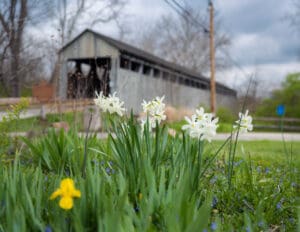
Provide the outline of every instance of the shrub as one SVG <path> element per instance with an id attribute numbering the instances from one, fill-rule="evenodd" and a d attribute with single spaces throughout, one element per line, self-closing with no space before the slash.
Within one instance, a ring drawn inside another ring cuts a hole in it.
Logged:
<path id="1" fill-rule="evenodd" d="M 216 114 L 217 117 L 219 117 L 219 121 L 223 123 L 228 123 L 232 124 L 236 119 L 235 115 L 232 112 L 232 111 L 227 108 L 223 107 L 218 107 Z"/>
<path id="2" fill-rule="evenodd" d="M 257 111 L 257 115 L 260 116 L 277 116 L 276 113 L 276 107 L 281 104 L 285 105 L 285 116 L 288 117 L 300 118 L 300 114 L 299 107 L 294 107 L 299 104 L 300 100 L 300 73 L 295 73 L 293 74 L 289 74 L 286 78 L 285 80 L 282 84 L 282 88 L 277 90 L 274 90 L 269 98 L 265 99 L 262 103 L 258 108 Z"/>
<path id="3" fill-rule="evenodd" d="M 11 105 L 9 110 L 5 113 L 7 113 L 2 119 L 2 121 L 0 121 L 0 156 L 3 155 L 7 155 L 7 153 L 12 153 L 18 143 L 18 137 L 14 137 L 12 140 L 8 133 L 10 132 L 12 128 L 17 129 L 20 118 L 21 113 L 25 111 L 29 107 L 29 103 L 28 99 L 22 98 L 18 104 L 12 105 Z"/>

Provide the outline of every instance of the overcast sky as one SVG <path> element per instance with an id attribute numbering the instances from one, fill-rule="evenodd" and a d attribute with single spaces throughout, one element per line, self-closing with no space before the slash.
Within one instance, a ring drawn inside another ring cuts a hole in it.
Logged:
<path id="1" fill-rule="evenodd" d="M 286 75 L 293 72 L 300 72 L 300 42 L 299 35 L 290 27 L 288 22 L 284 19 L 287 13 L 292 10 L 292 0 L 213 0 L 215 9 L 222 23 L 221 28 L 230 36 L 232 43 L 230 50 L 230 55 L 236 63 L 230 69 L 217 72 L 217 79 L 231 87 L 238 88 L 244 80 L 255 72 L 258 80 L 268 86 L 267 90 L 278 87 Z M 162 15 L 171 13 L 176 14 L 163 0 L 128 0 L 129 2 L 124 10 L 129 16 L 128 21 L 132 27 L 132 33 L 138 33 L 140 28 L 153 23 Z M 118 37 L 118 31 L 115 25 L 109 24 L 94 27 L 96 31 L 114 37 Z M 208 0 L 187 0 L 191 5 L 208 16 Z M 181 4 L 183 0 L 176 0 Z"/>
<path id="2" fill-rule="evenodd" d="M 290 27 L 288 21 L 284 19 L 288 13 L 292 10 L 292 0 L 228 0 L 214 0 L 214 5 L 218 15 L 222 23 L 222 30 L 226 31 L 232 40 L 232 44 L 230 48 L 231 57 L 238 63 L 231 68 L 217 73 L 217 79 L 235 88 L 239 87 L 246 77 L 254 73 L 260 81 L 270 89 L 278 87 L 286 75 L 293 72 L 300 72 L 300 42 L 299 35 Z M 172 13 L 176 13 L 162 0 L 131 0 L 127 6 L 126 10 L 136 24 L 140 24 L 136 28 L 141 27 L 144 23 L 148 24 L 153 22 L 163 14 Z M 190 4 L 200 9 L 200 11 L 208 14 L 207 7 L 207 0 L 198 1 L 194 0 L 190 0 Z M 103 32 L 114 35 L 116 33 L 112 27 L 107 27 Z"/>
<path id="3" fill-rule="evenodd" d="M 214 5 L 219 12 L 225 28 L 231 36 L 232 40 L 232 48 L 231 53 L 235 60 L 239 62 L 243 68 L 247 73 L 256 72 L 259 79 L 263 82 L 269 84 L 268 87 L 277 86 L 289 72 L 300 71 L 300 65 L 299 60 L 300 56 L 300 44 L 299 35 L 291 29 L 287 20 L 285 20 L 287 13 L 292 10 L 292 6 L 291 1 L 287 0 L 284 1 L 280 0 L 242 0 L 226 0 L 228 1 L 217 0 Z M 226 75 L 230 80 L 230 85 L 237 81 L 240 72 L 234 69 L 226 71 Z"/>

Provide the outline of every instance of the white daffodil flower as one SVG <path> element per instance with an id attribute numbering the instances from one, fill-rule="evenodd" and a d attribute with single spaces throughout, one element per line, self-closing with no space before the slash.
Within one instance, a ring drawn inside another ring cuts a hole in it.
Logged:
<path id="1" fill-rule="evenodd" d="M 249 111 L 247 109 L 245 113 L 246 114 L 244 114 L 240 112 L 239 115 L 239 120 L 235 121 L 236 125 L 234 125 L 234 128 L 239 128 L 241 133 L 248 133 L 246 132 L 251 131 L 253 130 L 252 119 L 252 118 L 249 114 L 248 116 Z"/>
<path id="2" fill-rule="evenodd" d="M 142 104 L 143 112 L 147 112 L 151 109 L 152 105 L 152 104 L 151 100 L 150 102 L 146 102 L 144 99 Z"/>
<path id="3" fill-rule="evenodd" d="M 218 118 L 213 119 L 213 117 L 211 113 L 205 113 L 203 108 L 202 107 L 198 110 L 196 110 L 196 114 L 192 115 L 191 119 L 187 117 L 184 118 L 187 122 L 187 124 L 182 126 L 182 130 L 187 130 L 189 134 L 192 138 L 197 138 L 201 140 L 206 140 L 210 142 L 211 142 L 212 138 L 216 136 L 216 130 L 218 126 L 217 124 L 218 122 Z"/>
<path id="4" fill-rule="evenodd" d="M 198 109 L 196 109 L 196 113 L 197 119 L 198 120 L 200 121 L 204 119 L 205 115 L 205 112 L 203 107 L 200 107 L 199 111 Z"/>
<path id="5" fill-rule="evenodd" d="M 99 95 L 96 91 L 96 98 L 94 100 L 95 105 L 99 106 L 100 107 L 101 105 L 101 108 L 104 103 L 104 97 L 102 92 L 99 93 Z"/>
<path id="6" fill-rule="evenodd" d="M 104 96 L 102 92 L 99 93 L 101 94 L 96 93 L 97 98 L 95 99 L 94 100 L 95 105 L 96 105 L 104 112 L 108 112 L 111 114 L 115 113 L 119 115 L 119 116 L 123 116 L 124 112 L 125 112 L 125 108 L 123 107 L 124 103 L 125 102 L 120 101 L 120 99 L 116 96 L 116 92 L 111 95 L 110 95 L 107 97 Z"/>
<path id="7" fill-rule="evenodd" d="M 203 128 L 203 133 L 201 137 L 204 140 L 205 139 L 210 142 L 211 142 L 212 139 L 216 136 L 216 132 L 218 125 L 217 126 L 218 120 L 218 118 L 216 118 L 212 120 L 208 120 Z"/>
<path id="8" fill-rule="evenodd" d="M 159 124 L 166 119 L 165 110 L 165 104 L 163 103 L 164 97 L 157 97 L 151 101 L 147 102 L 144 99 L 142 104 L 143 110 L 143 112 L 147 114 L 149 122 L 149 128 L 150 130 L 156 126 L 156 122 Z M 142 128 L 143 127 L 146 121 L 146 119 L 142 119 L 141 124 Z"/>
<path id="9" fill-rule="evenodd" d="M 160 97 L 162 98 L 158 97 L 157 97 L 152 101 L 155 106 L 156 104 L 156 108 L 163 109 L 165 107 L 165 103 L 164 105 L 163 101 L 165 97 L 165 96 Z"/>
<path id="10" fill-rule="evenodd" d="M 158 125 L 159 124 L 166 119 L 166 114 L 165 116 L 164 111 L 158 111 L 160 112 L 156 112 L 153 116 L 153 119 L 154 117 L 155 121 L 158 121 Z"/>
<path id="11" fill-rule="evenodd" d="M 182 126 L 182 130 L 187 130 L 189 131 L 195 129 L 197 127 L 196 120 L 197 122 L 196 117 L 197 119 L 196 115 L 192 115 L 191 119 L 185 116 L 185 119 L 188 124 L 186 124 Z"/>
<path id="12" fill-rule="evenodd" d="M 182 130 L 187 130 L 189 134 L 192 138 L 200 138 L 201 134 L 202 134 L 202 130 L 197 121 L 197 119 L 196 115 L 192 115 L 191 119 L 187 117 L 185 117 L 185 119 L 188 124 L 182 126 Z"/>

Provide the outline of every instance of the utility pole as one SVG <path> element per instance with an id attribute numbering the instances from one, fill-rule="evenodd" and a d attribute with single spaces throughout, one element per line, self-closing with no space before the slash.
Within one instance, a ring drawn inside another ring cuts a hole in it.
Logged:
<path id="1" fill-rule="evenodd" d="M 209 3 L 210 21 L 210 28 L 209 32 L 210 44 L 210 68 L 211 72 L 210 87 L 210 99 L 211 111 L 214 115 L 216 112 L 216 96 L 215 77 L 215 58 L 214 39 L 214 9 L 213 5 L 212 0 L 210 0 Z"/>

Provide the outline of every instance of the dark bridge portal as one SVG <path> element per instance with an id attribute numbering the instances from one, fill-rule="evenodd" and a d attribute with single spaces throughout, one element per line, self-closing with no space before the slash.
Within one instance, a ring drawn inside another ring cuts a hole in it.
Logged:
<path id="1" fill-rule="evenodd" d="M 109 76 L 111 68 L 111 59 L 108 57 L 98 57 L 96 58 L 82 58 L 68 59 L 68 62 L 75 62 L 75 70 L 72 72 L 68 72 L 68 83 L 67 98 L 95 98 L 95 92 L 100 92 L 101 90 L 106 97 L 110 92 L 109 82 L 110 80 Z M 82 70 L 82 64 L 88 65 L 89 69 L 87 74 L 85 76 Z"/>

